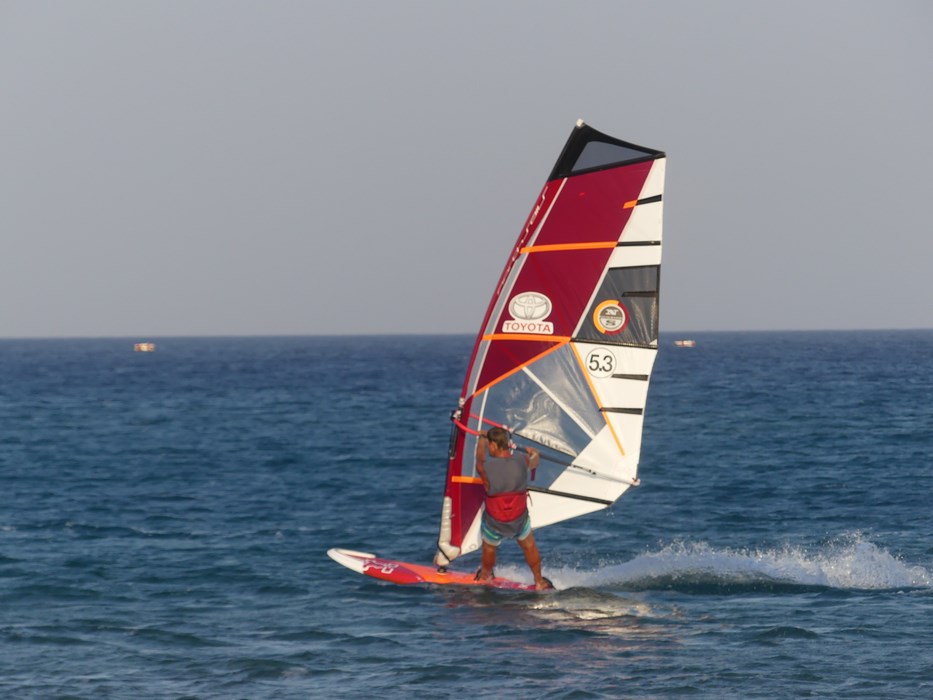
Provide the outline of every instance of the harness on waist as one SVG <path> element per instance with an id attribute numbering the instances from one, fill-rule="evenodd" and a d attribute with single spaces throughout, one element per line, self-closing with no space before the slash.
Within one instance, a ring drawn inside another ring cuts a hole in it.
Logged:
<path id="1" fill-rule="evenodd" d="M 527 508 L 527 497 L 528 495 L 526 491 L 515 491 L 502 493 L 491 495 L 486 494 L 485 501 L 485 510 L 492 518 L 503 523 L 512 521 L 516 519 L 526 512 Z"/>

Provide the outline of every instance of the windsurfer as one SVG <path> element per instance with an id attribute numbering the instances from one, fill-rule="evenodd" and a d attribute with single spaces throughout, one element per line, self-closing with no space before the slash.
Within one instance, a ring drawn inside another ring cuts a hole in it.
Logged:
<path id="1" fill-rule="evenodd" d="M 527 456 L 516 457 L 510 447 L 508 432 L 502 428 L 493 428 L 478 438 L 476 452 L 476 468 L 482 479 L 486 494 L 481 528 L 483 544 L 481 566 L 476 574 L 477 581 L 492 579 L 498 547 L 505 538 L 514 538 L 522 548 L 526 561 L 534 576 L 536 590 L 544 590 L 554 587 L 541 573 L 541 559 L 531 526 L 527 505 L 527 491 L 528 471 L 538 467 L 540 456 L 535 448 L 526 448 Z"/>

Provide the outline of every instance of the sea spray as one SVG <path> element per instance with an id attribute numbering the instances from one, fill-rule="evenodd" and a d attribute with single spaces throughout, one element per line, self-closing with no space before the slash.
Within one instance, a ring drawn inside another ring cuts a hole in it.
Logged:
<path id="1" fill-rule="evenodd" d="M 694 590 L 716 584 L 721 588 L 735 590 L 779 584 L 792 587 L 820 587 L 849 590 L 875 590 L 933 587 L 933 576 L 925 567 L 907 564 L 884 548 L 866 539 L 859 532 L 840 536 L 814 549 L 789 544 L 779 549 L 752 549 L 716 548 L 705 542 L 677 541 L 623 563 L 605 566 L 595 570 L 580 570 L 570 567 L 548 571 L 558 588 L 583 587 L 641 590 L 663 589 Z"/>

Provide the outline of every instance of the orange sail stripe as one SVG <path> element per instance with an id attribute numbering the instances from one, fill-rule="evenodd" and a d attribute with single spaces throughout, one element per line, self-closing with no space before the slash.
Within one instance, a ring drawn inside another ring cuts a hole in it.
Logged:
<path id="1" fill-rule="evenodd" d="M 478 484 L 483 484 L 481 477 L 456 476 L 451 476 L 451 482 L 455 483 Z"/>
<path id="2" fill-rule="evenodd" d="M 571 341 L 569 337 L 538 336 L 518 337 L 508 334 L 499 334 L 491 336 L 484 336 L 484 340 L 489 339 L 493 340 L 510 339 L 541 340 L 542 338 L 560 340 L 555 345 L 534 357 L 508 371 L 474 392 L 473 396 L 479 395 L 504 379 L 511 376 L 545 356 L 553 352 Z"/>
<path id="3" fill-rule="evenodd" d="M 526 341 L 535 341 L 556 342 L 561 345 L 571 340 L 570 336 L 559 336 L 540 334 L 522 334 L 501 333 L 497 334 L 489 334 L 482 337 L 483 341 L 509 340 Z"/>
<path id="4" fill-rule="evenodd" d="M 527 246 L 520 249 L 520 254 L 543 252 L 549 252 L 579 250 L 586 250 L 610 248 L 615 248 L 618 242 L 614 241 L 605 242 L 599 241 L 597 242 L 569 243 L 565 244 L 552 244 L 532 246 Z"/>

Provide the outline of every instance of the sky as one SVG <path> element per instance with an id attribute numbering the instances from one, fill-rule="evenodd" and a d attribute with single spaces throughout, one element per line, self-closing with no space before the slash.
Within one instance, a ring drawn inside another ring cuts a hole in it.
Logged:
<path id="1" fill-rule="evenodd" d="M 933 196 L 933 4 L 921 0 L 629 1 L 327 2 L 0 0 L 0 337 L 137 337 L 476 332 L 506 257 L 577 119 L 618 138 L 667 152 L 661 300 L 661 331 L 933 328 L 931 200 Z"/>

